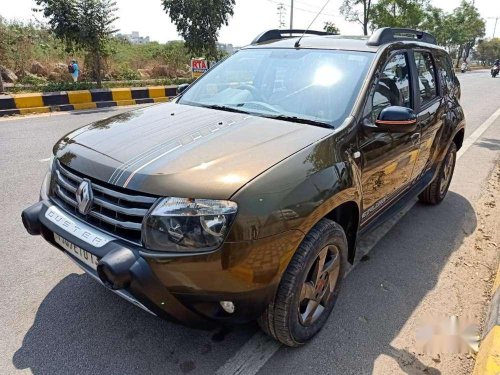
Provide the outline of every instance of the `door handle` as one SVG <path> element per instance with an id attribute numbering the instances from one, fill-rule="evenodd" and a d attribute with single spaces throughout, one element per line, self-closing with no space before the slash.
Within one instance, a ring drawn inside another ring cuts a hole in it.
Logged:
<path id="1" fill-rule="evenodd" d="M 413 144 L 417 144 L 419 141 L 421 137 L 421 134 L 419 133 L 415 133 L 411 136 L 411 140 Z"/>

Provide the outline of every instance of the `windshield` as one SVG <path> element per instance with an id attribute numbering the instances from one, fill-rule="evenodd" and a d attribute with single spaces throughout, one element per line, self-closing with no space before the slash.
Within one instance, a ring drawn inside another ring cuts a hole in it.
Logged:
<path id="1" fill-rule="evenodd" d="M 372 53 L 362 52 L 301 49 L 249 49 L 238 52 L 211 70 L 195 83 L 180 99 L 179 104 L 194 105 L 249 113 L 255 115 L 292 121 L 303 120 L 335 127 L 343 122 L 347 116 L 357 95 L 373 57 Z"/>

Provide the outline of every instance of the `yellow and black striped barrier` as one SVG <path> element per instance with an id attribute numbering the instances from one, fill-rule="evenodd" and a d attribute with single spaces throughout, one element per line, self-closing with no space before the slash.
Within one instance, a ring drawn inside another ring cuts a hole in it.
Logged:
<path id="1" fill-rule="evenodd" d="M 166 102 L 177 95 L 177 86 L 155 86 L 151 87 L 129 88 L 96 89 L 64 92 L 35 93 L 0 96 L 0 116 L 35 113 L 45 113 L 57 111 L 64 111 L 99 108 L 161 102 Z"/>
<path id="2" fill-rule="evenodd" d="M 500 268 L 499 266 L 492 292 L 493 296 L 489 307 L 489 311 L 485 325 L 484 332 L 476 359 L 476 362 L 473 375 L 496 375 L 500 374 Z"/>

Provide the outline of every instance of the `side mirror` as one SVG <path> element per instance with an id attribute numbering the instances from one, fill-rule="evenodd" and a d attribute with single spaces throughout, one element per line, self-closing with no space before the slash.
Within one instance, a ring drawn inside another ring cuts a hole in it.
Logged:
<path id="1" fill-rule="evenodd" d="M 177 87 L 177 95 L 179 95 L 183 93 L 190 85 L 188 84 L 182 84 Z"/>
<path id="2" fill-rule="evenodd" d="M 415 131 L 417 126 L 417 117 L 412 109 L 404 107 L 396 106 L 392 106 L 386 108 L 381 111 L 375 124 L 378 128 L 384 131 L 395 133 L 406 133 Z"/>

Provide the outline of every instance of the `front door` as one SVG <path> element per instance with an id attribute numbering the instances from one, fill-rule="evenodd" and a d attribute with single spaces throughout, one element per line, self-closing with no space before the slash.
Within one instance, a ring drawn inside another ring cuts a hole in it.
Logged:
<path id="1" fill-rule="evenodd" d="M 402 106 L 414 109 L 414 100 L 410 74 L 408 54 L 405 50 L 392 54 L 382 71 L 374 89 L 366 105 L 363 125 L 370 125 L 361 127 L 359 142 L 361 154 L 361 177 L 363 193 L 363 206 L 362 223 L 368 222 L 374 215 L 380 211 L 410 184 L 413 169 L 419 150 L 419 142 L 420 133 L 417 131 L 409 133 L 391 133 L 379 130 L 367 130 L 376 128 L 374 124 L 378 116 L 383 109 L 390 106 Z"/>

